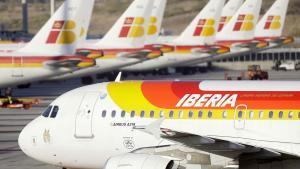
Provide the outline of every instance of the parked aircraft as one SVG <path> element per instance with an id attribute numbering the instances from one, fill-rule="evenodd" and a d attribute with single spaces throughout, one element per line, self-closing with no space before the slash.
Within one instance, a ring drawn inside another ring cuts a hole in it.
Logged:
<path id="1" fill-rule="evenodd" d="M 220 46 L 214 44 L 215 40 L 216 31 L 218 26 L 218 19 L 220 18 L 221 12 L 225 2 L 224 0 L 220 0 L 216 1 L 214 0 L 210 0 L 209 2 L 195 18 L 189 26 L 185 29 L 181 35 L 173 40 L 166 45 L 174 46 L 174 52 L 165 53 L 164 56 L 127 67 L 121 68 L 121 70 L 128 71 L 138 71 L 153 70 L 166 67 L 171 66 L 179 65 L 184 63 L 186 64 L 197 60 L 200 58 L 228 52 L 230 50 L 226 47 Z M 166 0 L 156 0 L 159 1 L 165 1 L 166 4 Z M 162 18 L 163 16 L 159 16 Z M 156 38 L 158 38 L 158 34 Z"/>
<path id="2" fill-rule="evenodd" d="M 164 45 L 156 46 L 149 45 L 145 46 L 145 42 L 148 28 L 154 0 L 135 0 L 104 37 L 104 38 L 93 44 L 88 41 L 76 50 L 80 53 L 85 53 L 90 56 L 93 57 L 94 54 L 99 55 L 100 53 L 100 58 L 96 58 L 96 66 L 85 69 L 80 70 L 69 74 L 65 74 L 51 79 L 53 80 L 64 79 L 78 77 L 82 77 L 87 76 L 94 74 L 99 74 L 109 72 L 125 66 L 131 65 L 135 64 L 161 56 L 164 52 L 173 50 L 168 46 Z M 155 21 L 154 18 L 151 18 L 151 22 Z M 89 76 L 86 81 L 91 81 Z M 153 23 L 152 22 L 150 25 L 151 27 Z"/>
<path id="3" fill-rule="evenodd" d="M 38 117 L 24 128 L 19 137 L 19 144 L 23 152 L 34 159 L 57 166 L 71 168 L 96 168 L 115 169 L 119 168 L 154 169 L 165 169 L 176 168 L 173 159 L 177 158 L 149 154 L 149 148 L 162 148 L 173 145 L 185 146 L 238 160 L 240 169 L 258 169 L 260 165 L 269 168 L 275 165 L 283 169 L 298 169 L 300 164 L 299 158 L 300 154 L 299 126 L 300 114 L 300 83 L 289 81 L 157 81 L 130 81 L 128 82 L 110 82 L 83 87 L 66 93 L 59 97 Z"/>
<path id="4" fill-rule="evenodd" d="M 289 3 L 289 0 L 277 0 L 271 7 L 263 17 L 260 21 L 256 27 L 255 36 L 256 39 L 267 41 L 270 44 L 269 47 L 270 48 L 278 47 L 279 46 L 288 44 L 293 42 L 295 40 L 291 37 L 289 37 L 283 36 L 283 30 L 287 12 L 288 7 Z"/>
<path id="5" fill-rule="evenodd" d="M 76 47 L 81 36 L 84 36 L 84 29 L 82 28 L 82 24 L 90 21 L 85 18 L 93 6 L 95 0 L 91 0 L 83 3 L 83 1 L 68 0 L 63 4 L 36 35 L 32 40 L 23 47 L 13 52 L 0 52 L 0 87 L 5 88 L 40 80 L 70 72 L 83 68 L 89 67 L 95 64 L 94 60 L 75 54 Z"/>

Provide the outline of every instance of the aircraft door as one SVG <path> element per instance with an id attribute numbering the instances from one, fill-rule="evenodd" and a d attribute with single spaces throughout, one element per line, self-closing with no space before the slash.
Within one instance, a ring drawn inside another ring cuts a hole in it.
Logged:
<path id="1" fill-rule="evenodd" d="M 86 93 L 83 98 L 79 108 L 76 115 L 75 124 L 75 137 L 78 138 L 92 138 L 94 137 L 92 129 L 92 125 L 93 119 L 92 121 L 94 110 L 94 108 L 96 104 L 96 102 L 99 96 L 99 93 L 91 92 L 87 93 Z"/>
<path id="2" fill-rule="evenodd" d="M 11 76 L 14 77 L 23 77 L 23 71 L 22 67 L 23 63 L 23 57 L 12 57 L 12 63 L 13 67 Z"/>
<path id="3" fill-rule="evenodd" d="M 235 110 L 234 119 L 234 125 L 235 129 L 243 129 L 245 128 L 245 124 L 247 113 L 247 106 L 245 105 L 238 105 Z"/>

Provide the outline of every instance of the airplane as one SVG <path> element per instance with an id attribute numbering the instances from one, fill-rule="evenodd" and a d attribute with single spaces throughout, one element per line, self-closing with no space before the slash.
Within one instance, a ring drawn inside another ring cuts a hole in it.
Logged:
<path id="1" fill-rule="evenodd" d="M 234 15 L 242 5 L 244 1 L 245 0 L 229 0 L 222 10 L 221 19 L 220 17 L 219 23 L 218 32 L 222 31 L 223 29 L 228 23 L 232 18 Z"/>
<path id="2" fill-rule="evenodd" d="M 167 169 L 176 168 L 176 157 L 168 157 L 149 153 L 149 148 L 158 149 L 176 145 L 183 146 L 235 159 L 239 164 L 240 169 L 274 168 L 270 166 L 277 166 L 281 169 L 298 169 L 300 165 L 300 138 L 299 131 L 300 109 L 300 82 L 294 81 L 123 81 L 118 81 L 91 85 L 72 90 L 62 95 L 52 102 L 42 114 L 26 126 L 19 135 L 18 143 L 22 151 L 28 156 L 40 161 L 57 166 L 67 168 L 94 168 L 115 169 L 119 168 L 154 169 Z"/>
<path id="3" fill-rule="evenodd" d="M 173 51 L 172 47 L 165 45 L 156 46 L 150 45 L 145 46 L 145 37 L 147 33 L 147 29 L 150 21 L 151 22 L 150 26 L 152 26 L 152 22 L 155 22 L 154 18 L 150 18 L 154 1 L 155 0 L 134 0 L 130 6 L 118 20 L 114 25 L 102 39 L 95 43 L 91 43 L 90 41 L 87 41 L 78 47 L 77 52 L 80 53 L 93 56 L 94 54 L 99 55 L 100 53 L 100 57 L 96 59 L 96 66 L 85 69 L 78 70 L 78 71 L 51 78 L 51 80 L 70 79 L 68 78 L 82 77 L 109 72 L 116 70 L 121 67 L 135 64 L 161 56 L 164 52 Z M 87 77 L 87 81 L 91 81 L 89 77 Z"/>
<path id="4" fill-rule="evenodd" d="M 255 30 L 252 30 L 251 33 L 247 34 L 244 39 L 246 43 L 242 42 L 237 46 L 241 46 L 236 49 L 236 44 L 230 42 L 231 52 L 227 54 L 220 55 L 214 59 L 208 61 L 211 61 L 223 59 L 236 56 L 248 54 L 252 52 L 258 52 L 277 47 L 284 45 L 287 45 L 294 42 L 294 37 L 282 36 L 287 10 L 288 8 L 289 0 L 276 0 L 270 8 L 265 14 L 255 27 Z M 230 35 L 230 32 L 224 31 L 224 37 Z M 231 36 L 236 35 L 233 37 L 241 36 L 233 31 Z M 238 21 L 232 21 L 237 27 L 237 23 L 241 23 Z M 218 43 L 225 45 L 227 43 L 226 41 L 222 42 L 222 41 Z M 276 16 L 276 18 L 272 20 L 272 16 Z M 249 41 L 245 39 L 252 39 Z M 197 63 L 204 63 L 201 61 Z M 238 17 L 234 19 L 239 19 Z M 258 19 L 258 15 L 253 15 L 257 16 Z M 238 15 L 241 16 L 243 15 Z"/>
<path id="5" fill-rule="evenodd" d="M 286 45 L 291 43 L 295 41 L 294 40 L 293 37 L 283 36 L 282 35 L 288 7 L 289 3 L 289 0 L 277 0 L 271 7 L 263 17 L 260 21 L 256 27 L 255 36 L 256 39 L 261 40 L 267 41 L 269 43 L 269 47 L 267 48 L 274 48 L 282 45 Z"/>
<path id="6" fill-rule="evenodd" d="M 170 42 L 166 43 L 166 44 L 174 47 L 174 52 L 164 53 L 164 56 L 147 61 L 137 64 L 121 68 L 120 70 L 125 71 L 142 71 L 153 70 L 170 66 L 178 65 L 195 61 L 201 58 L 224 53 L 229 52 L 229 48 L 219 45 L 214 44 L 216 32 L 218 25 L 217 19 L 220 18 L 221 11 L 224 6 L 225 0 L 220 0 L 216 1 L 214 0 L 210 0 L 209 2 L 195 18 L 187 28 L 183 32 L 180 36 Z M 151 43 L 157 44 L 154 39 L 158 39 L 158 33 L 155 38 L 151 36 Z M 167 0 L 155 0 L 164 4 L 165 4 Z M 162 13 L 156 18 L 163 18 Z M 164 11 L 164 8 L 163 9 L 160 11 Z M 161 21 L 163 19 L 158 19 Z M 165 5 L 161 6 L 165 7 Z"/>
<path id="7" fill-rule="evenodd" d="M 81 55 L 76 55 L 75 51 L 80 35 L 83 36 L 85 30 L 82 28 L 81 24 L 85 22 L 90 22 L 85 17 L 88 10 L 92 9 L 94 2 L 94 0 L 89 1 L 84 3 L 81 1 L 72 2 L 75 0 L 69 0 L 65 2 L 47 22 L 35 36 L 32 40 L 23 47 L 13 52 L 0 52 L 0 88 L 5 88 L 29 83 L 54 76 L 74 71 L 83 68 L 89 67 L 95 64 L 94 60 Z"/>

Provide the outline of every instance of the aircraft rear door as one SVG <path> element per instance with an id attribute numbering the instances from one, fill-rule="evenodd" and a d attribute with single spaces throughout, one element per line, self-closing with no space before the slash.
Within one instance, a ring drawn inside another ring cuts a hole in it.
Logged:
<path id="1" fill-rule="evenodd" d="M 94 137 L 92 129 L 92 125 L 93 119 L 92 121 L 94 110 L 94 108 L 96 104 L 96 102 L 99 96 L 99 93 L 95 92 L 88 92 L 90 93 L 86 93 L 83 98 L 80 106 L 77 112 L 75 122 L 75 137 L 78 138 L 92 138 Z"/>
<path id="2" fill-rule="evenodd" d="M 247 106 L 245 105 L 238 105 L 235 110 L 234 119 L 234 125 L 235 129 L 243 129 L 245 128 L 245 124 L 247 113 Z"/>

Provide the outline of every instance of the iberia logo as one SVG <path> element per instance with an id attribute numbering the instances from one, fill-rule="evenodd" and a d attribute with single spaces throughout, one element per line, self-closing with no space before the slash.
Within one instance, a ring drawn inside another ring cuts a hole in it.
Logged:
<path id="1" fill-rule="evenodd" d="M 281 28 L 281 24 L 280 19 L 281 21 L 281 16 L 268 16 L 267 20 L 265 24 L 264 29 L 269 30 L 269 29 L 274 30 L 280 29 Z"/>
<path id="2" fill-rule="evenodd" d="M 238 16 L 238 20 L 235 25 L 234 27 L 234 31 L 252 31 L 254 28 L 254 16 L 250 14 L 251 15 L 240 15 Z"/>
<path id="3" fill-rule="evenodd" d="M 157 18 L 155 17 L 151 17 L 150 19 L 150 23 L 148 24 L 150 24 L 148 29 L 148 33 L 147 34 L 149 35 L 153 35 L 157 33 L 157 24 L 156 26 L 157 22 Z"/>
<path id="4" fill-rule="evenodd" d="M 194 32 L 193 36 L 199 36 L 208 37 L 214 35 L 215 31 L 214 24 L 215 24 L 215 20 L 213 19 L 200 19 Z"/>
<path id="5" fill-rule="evenodd" d="M 49 44 L 72 44 L 76 39 L 76 34 L 72 31 L 75 29 L 76 25 L 76 24 L 74 21 L 70 20 L 66 21 L 62 20 L 58 21 L 55 21 L 52 27 L 52 29 L 49 35 L 46 43 Z"/>
<path id="6" fill-rule="evenodd" d="M 125 20 L 124 24 L 119 35 L 119 37 L 128 37 L 133 38 L 140 37 L 144 36 L 144 29 L 143 25 L 145 21 L 144 22 L 144 18 L 140 17 L 135 17 L 137 18 L 131 17 L 126 17 Z"/>
<path id="7" fill-rule="evenodd" d="M 231 20 L 232 16 L 223 16 L 222 18 L 221 16 L 220 23 L 218 28 L 218 32 L 222 31 L 222 30 L 227 23 Z"/>

